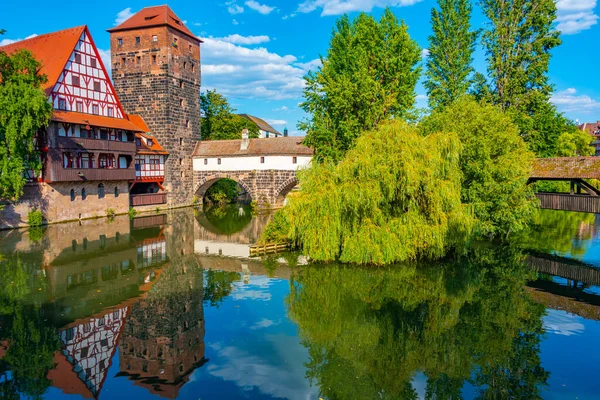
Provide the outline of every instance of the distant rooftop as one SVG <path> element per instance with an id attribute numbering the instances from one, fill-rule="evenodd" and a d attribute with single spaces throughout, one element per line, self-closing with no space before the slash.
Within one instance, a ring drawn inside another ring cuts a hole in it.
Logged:
<path id="1" fill-rule="evenodd" d="M 313 156 L 314 150 L 302 144 L 303 137 L 278 137 L 266 140 L 264 139 L 249 139 L 249 147 L 245 150 L 241 150 L 241 139 L 233 140 L 199 141 L 196 145 L 193 156 L 196 157 L 220 157 L 259 156 L 286 155 L 297 156 Z"/>
<path id="2" fill-rule="evenodd" d="M 247 114 L 237 114 L 240 116 L 244 118 L 249 120 L 257 125 L 260 129 L 265 131 L 274 133 L 278 135 L 282 134 L 279 132 L 269 124 L 267 122 L 260 118 Z"/>

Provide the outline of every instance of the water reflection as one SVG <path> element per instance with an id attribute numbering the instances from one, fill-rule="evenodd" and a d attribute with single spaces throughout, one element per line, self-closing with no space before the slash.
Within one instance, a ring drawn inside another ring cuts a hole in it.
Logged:
<path id="1" fill-rule="evenodd" d="M 598 371 L 592 362 L 600 346 L 589 346 L 596 328 L 600 334 L 599 270 L 570 257 L 574 250 L 544 250 L 541 238 L 525 240 L 525 253 L 514 245 L 500 248 L 476 246 L 458 260 L 381 268 L 361 268 L 333 265 L 307 265 L 298 254 L 284 254 L 261 259 L 247 259 L 247 248 L 259 235 L 271 216 L 252 216 L 234 207 L 206 215 L 188 209 L 130 219 L 84 221 L 80 224 L 51 226 L 33 233 L 25 231 L 0 232 L 0 398 L 80 396 L 87 398 L 149 398 L 156 395 L 168 398 L 362 398 L 540 398 L 558 390 L 568 395 L 597 393 L 597 381 L 585 376 Z M 593 242 L 592 220 L 572 218 L 571 229 L 561 228 L 563 233 Z M 587 367 L 576 376 L 568 375 L 573 361 L 555 359 L 564 346 L 587 353 L 577 361 Z"/>

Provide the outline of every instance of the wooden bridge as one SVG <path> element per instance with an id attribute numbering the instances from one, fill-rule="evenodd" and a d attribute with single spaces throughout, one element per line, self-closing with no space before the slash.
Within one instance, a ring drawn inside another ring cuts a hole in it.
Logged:
<path id="1" fill-rule="evenodd" d="M 529 183 L 540 181 L 564 181 L 570 183 L 570 193 L 546 193 L 542 192 L 536 193 L 542 208 L 560 210 L 600 213 L 600 191 L 591 184 L 588 180 L 600 179 L 600 157 L 583 157 L 538 158 L 534 162 Z"/>

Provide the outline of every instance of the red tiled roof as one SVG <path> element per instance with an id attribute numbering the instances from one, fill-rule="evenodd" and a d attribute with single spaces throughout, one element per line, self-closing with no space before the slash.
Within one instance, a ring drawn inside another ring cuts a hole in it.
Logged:
<path id="1" fill-rule="evenodd" d="M 269 124 L 267 122 L 260 118 L 246 114 L 237 114 L 240 116 L 244 118 L 249 120 L 254 123 L 262 130 L 274 133 L 281 135 L 281 133 L 279 132 Z"/>
<path id="2" fill-rule="evenodd" d="M 127 130 L 129 131 L 138 132 L 142 131 L 142 129 L 127 119 L 116 118 L 75 112 L 70 111 L 54 110 L 51 120 L 55 121 L 69 123 L 75 123 L 83 125 L 89 125 L 93 126 Z"/>
<path id="3" fill-rule="evenodd" d="M 133 114 L 128 114 L 127 116 L 130 121 L 134 124 L 140 128 L 140 132 L 144 132 L 145 133 L 150 132 L 150 130 L 141 115 Z"/>
<path id="4" fill-rule="evenodd" d="M 201 42 L 183 23 L 181 19 L 166 5 L 159 6 L 147 7 L 141 10 L 121 24 L 113 28 L 106 30 L 109 32 L 116 32 L 141 28 L 160 26 L 168 26 L 180 32 L 185 34 L 191 38 Z"/>
<path id="5" fill-rule="evenodd" d="M 314 153 L 313 149 L 302 144 L 303 137 L 276 137 L 278 138 L 258 139 L 249 139 L 249 147 L 245 150 L 241 150 L 241 139 L 237 140 L 202 141 L 197 143 L 193 155 L 195 157 L 216 157 L 220 156 L 225 157 L 254 156 L 285 155 L 312 156 Z"/>
<path id="6" fill-rule="evenodd" d="M 156 138 L 152 136 L 145 133 L 136 133 L 136 137 L 141 139 L 141 145 L 137 147 L 136 152 L 139 154 L 158 154 L 167 155 L 169 154 L 158 142 Z M 152 146 L 147 146 L 147 139 L 152 139 Z"/>
<path id="7" fill-rule="evenodd" d="M 585 157 L 568 157 L 546 158 L 539 158 L 534 161 L 531 177 L 533 179 L 600 179 L 600 157 L 590 156 Z"/>
<path id="8" fill-rule="evenodd" d="M 596 122 L 584 123 L 578 126 L 580 130 L 581 130 L 590 134 L 591 135 L 596 135 L 600 133 L 600 121 Z"/>
<path id="9" fill-rule="evenodd" d="M 52 89 L 57 81 L 84 30 L 87 29 L 86 26 L 80 26 L 38 36 L 1 47 L 0 50 L 10 54 L 22 49 L 29 50 L 42 65 L 40 73 L 46 75 L 48 80 L 43 89 L 47 91 Z"/>

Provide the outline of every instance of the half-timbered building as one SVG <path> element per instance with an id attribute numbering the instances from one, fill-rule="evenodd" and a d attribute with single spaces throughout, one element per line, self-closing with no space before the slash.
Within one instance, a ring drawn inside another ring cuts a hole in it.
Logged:
<path id="1" fill-rule="evenodd" d="M 127 115 L 121 104 L 87 26 L 79 26 L 17 42 L 0 49 L 10 54 L 22 49 L 30 51 L 41 64 L 40 73 L 47 76 L 47 82 L 43 88 L 54 108 L 50 125 L 35 138 L 43 163 L 41 173 L 28 173 L 29 184 L 20 203 L 6 207 L 1 219 L 4 226 L 19 225 L 27 219 L 27 213 L 33 209 L 40 209 L 50 222 L 106 215 L 111 208 L 115 212 L 126 212 L 130 205 L 129 192 L 136 179 L 136 137 L 149 137 L 148 129 L 141 117 Z"/>

